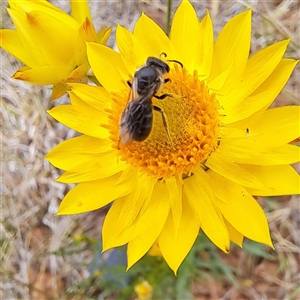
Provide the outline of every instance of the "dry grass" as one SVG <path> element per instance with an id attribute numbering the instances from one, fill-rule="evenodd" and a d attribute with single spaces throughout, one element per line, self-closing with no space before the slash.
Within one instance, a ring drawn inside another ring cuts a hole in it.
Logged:
<path id="1" fill-rule="evenodd" d="M 73 131 L 52 120 L 45 111 L 53 105 L 69 101 L 66 97 L 54 104 L 50 102 L 51 91 L 48 87 L 31 85 L 9 78 L 21 65 L 1 49 L 1 213 L 0 231 L 1 235 L 1 299 L 45 299 L 60 298 L 64 289 L 81 280 L 89 274 L 83 264 L 90 261 L 92 252 L 85 248 L 79 248 L 76 252 L 66 253 L 60 250 L 73 244 L 77 233 L 83 232 L 89 237 L 100 238 L 103 211 L 72 217 L 54 217 L 61 200 L 70 187 L 53 181 L 60 173 L 42 157 L 58 143 L 75 135 Z M 235 287 L 228 287 L 225 280 L 220 284 L 213 281 L 193 285 L 193 291 L 196 299 L 271 299 L 300 299 L 300 291 L 295 289 L 300 286 L 300 218 L 299 197 L 280 197 L 271 202 L 261 199 L 263 206 L 269 209 L 268 217 L 277 253 L 276 260 L 272 262 L 265 260 L 257 262 L 246 253 L 239 251 L 225 257 L 227 262 L 238 267 L 239 273 L 237 274 L 240 284 Z M 210 10 L 215 27 L 218 33 L 226 21 L 235 14 L 251 6 L 253 10 L 252 47 L 253 52 L 272 43 L 289 37 L 292 39 L 286 56 L 300 59 L 300 22 L 299 3 L 294 1 L 212 1 L 193 1 L 200 17 L 204 15 L 206 7 Z M 98 29 L 102 26 L 116 26 L 118 22 L 132 29 L 135 22 L 143 10 L 163 26 L 166 12 L 165 1 L 146 0 L 142 1 L 100 1 L 90 1 L 95 24 Z M 300 66 L 298 65 L 287 85 L 276 101 L 274 105 L 299 104 L 300 88 Z M 11 28 L 11 23 L 4 9 L 5 1 L 0 3 L 3 19 L 2 27 Z M 69 0 L 51 1 L 66 11 L 69 11 Z M 173 1 L 173 9 L 178 6 L 179 1 Z M 110 40 L 110 45 L 114 44 L 114 35 Z"/>

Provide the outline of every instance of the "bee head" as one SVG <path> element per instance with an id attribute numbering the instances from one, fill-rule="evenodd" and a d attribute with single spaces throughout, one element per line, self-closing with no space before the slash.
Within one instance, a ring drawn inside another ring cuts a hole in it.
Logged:
<path id="1" fill-rule="evenodd" d="M 152 68 L 157 70 L 158 71 L 163 75 L 169 72 L 170 70 L 170 68 L 167 63 L 166 63 L 160 59 L 159 59 L 155 57 L 149 57 L 146 62 L 146 65 Z"/>

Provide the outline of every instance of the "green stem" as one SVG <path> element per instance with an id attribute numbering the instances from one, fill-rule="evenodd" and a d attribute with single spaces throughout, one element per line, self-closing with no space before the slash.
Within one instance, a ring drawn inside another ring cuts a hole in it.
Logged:
<path id="1" fill-rule="evenodd" d="M 171 14 L 172 4 L 172 0 L 168 0 L 167 15 L 167 20 L 166 27 L 165 31 L 168 36 L 169 36 L 171 24 Z"/>

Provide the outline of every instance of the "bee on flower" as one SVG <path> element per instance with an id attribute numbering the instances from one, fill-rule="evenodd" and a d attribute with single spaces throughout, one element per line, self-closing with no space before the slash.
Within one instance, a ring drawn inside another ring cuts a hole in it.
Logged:
<path id="1" fill-rule="evenodd" d="M 269 109 L 271 104 L 286 83 L 297 63 L 294 59 L 282 58 L 290 40 L 280 41 L 249 56 L 251 37 L 251 10 L 236 15 L 225 25 L 215 41 L 212 21 L 208 12 L 200 22 L 190 1 L 183 0 L 174 15 L 169 38 L 154 21 L 143 13 L 132 32 L 119 25 L 116 32 L 116 39 L 119 52 L 94 42 L 88 43 L 87 54 L 94 73 L 102 87 L 72 84 L 69 93 L 72 104 L 56 107 L 49 111 L 50 115 L 59 121 L 82 134 L 57 146 L 46 157 L 53 165 L 65 171 L 57 181 L 78 184 L 64 198 L 59 208 L 58 215 L 82 213 L 98 209 L 113 202 L 103 224 L 103 250 L 127 244 L 128 268 L 132 266 L 155 245 L 172 270 L 176 272 L 202 230 L 215 245 L 225 252 L 229 253 L 231 241 L 242 247 L 244 237 L 273 247 L 265 214 L 254 196 L 299 194 L 299 175 L 290 165 L 299 161 L 299 148 L 292 143 L 299 135 L 299 107 L 291 106 Z M 160 59 L 165 71 L 144 78 L 140 82 L 136 80 L 139 70 L 149 63 L 149 57 Z M 141 108 L 145 97 L 141 97 L 152 83 L 155 87 L 147 95 L 147 108 Z M 139 121 L 131 118 L 135 113 Z"/>

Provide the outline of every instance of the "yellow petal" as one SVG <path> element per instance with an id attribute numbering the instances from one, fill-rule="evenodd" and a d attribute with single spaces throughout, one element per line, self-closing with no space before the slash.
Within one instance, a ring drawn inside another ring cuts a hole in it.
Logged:
<path id="1" fill-rule="evenodd" d="M 77 31 L 75 32 L 73 28 L 67 26 L 59 20 L 52 17 L 47 14 L 40 11 L 32 11 L 26 15 L 26 23 L 24 24 L 26 27 L 27 33 L 30 37 L 34 43 L 36 48 L 40 51 L 47 65 L 66 65 L 71 60 L 74 55 L 75 51 L 74 47 L 75 45 L 75 40 L 77 35 Z"/>
<path id="2" fill-rule="evenodd" d="M 189 252 L 193 245 L 197 237 L 199 230 L 199 222 L 192 209 L 189 205 L 187 199 L 184 199 L 182 209 L 182 217 L 180 221 L 179 231 L 174 226 L 173 218 L 170 214 L 159 237 L 159 246 L 164 258 L 176 276 L 177 270 L 182 262 Z"/>
<path id="3" fill-rule="evenodd" d="M 70 88 L 69 94 L 73 100 L 73 95 L 80 99 L 93 108 L 98 110 L 103 113 L 105 113 L 105 109 L 110 108 L 112 103 L 111 96 L 105 89 L 101 87 L 91 86 L 84 84 L 76 83 L 67 84 Z"/>
<path id="4" fill-rule="evenodd" d="M 76 214 L 95 210 L 100 208 L 106 205 L 112 201 L 127 194 L 128 192 L 126 185 L 115 185 L 119 174 L 103 179 L 95 181 L 83 183 L 80 183 L 67 194 L 61 203 L 57 215 Z"/>
<path id="5" fill-rule="evenodd" d="M 260 134 L 253 137 L 259 145 L 264 146 L 274 147 L 279 147 L 288 143 L 292 141 L 300 136 L 300 129 L 299 125 L 300 111 L 300 106 L 285 106 L 267 110 L 261 117 L 259 121 L 255 122 L 248 127 L 250 134 L 251 139 L 251 132 L 259 132 Z"/>
<path id="6" fill-rule="evenodd" d="M 106 44 L 111 33 L 112 29 L 111 27 L 107 28 L 104 28 L 100 30 L 97 34 L 97 38 L 96 42 L 102 44 Z"/>
<path id="7" fill-rule="evenodd" d="M 22 73 L 20 72 L 24 72 L 30 70 L 30 67 L 26 66 L 21 67 L 16 73 L 19 72 Z"/>
<path id="8" fill-rule="evenodd" d="M 11 8 L 17 11 L 24 16 L 28 13 L 34 11 L 40 11 L 62 22 L 75 30 L 77 30 L 80 24 L 73 18 L 68 14 L 63 11 L 47 1 L 41 0 L 37 0 L 33 1 L 29 0 L 21 0 L 23 1 L 15 0 L 9 0 L 9 4 Z"/>
<path id="9" fill-rule="evenodd" d="M 159 57 L 162 52 L 167 53 L 167 59 L 176 59 L 172 55 L 170 43 L 169 39 L 160 27 L 150 18 L 143 13 L 137 22 L 136 22 L 134 30 L 134 35 L 144 48 L 147 56 L 152 56 Z"/>
<path id="10" fill-rule="evenodd" d="M 73 168 L 69 169 L 56 179 L 56 181 L 64 183 L 76 183 L 83 182 L 92 181 L 104 178 L 108 176 L 111 176 L 124 170 L 126 162 L 120 161 L 115 150 L 110 151 L 93 155 L 90 154 L 86 160 L 79 162 Z"/>
<path id="11" fill-rule="evenodd" d="M 94 26 L 91 20 L 87 17 L 84 21 L 79 29 L 79 33 L 84 41 L 91 42 L 95 42 L 97 38 L 97 34 L 95 30 Z"/>
<path id="12" fill-rule="evenodd" d="M 231 65 L 228 69 L 222 72 L 217 76 L 210 80 L 208 80 L 208 84 L 209 88 L 212 92 L 214 92 L 218 95 L 219 92 L 222 88 L 227 80 L 228 77 L 230 73 L 231 67 Z M 222 98 L 222 94 L 220 94 L 218 98 L 220 101 Z M 225 119 L 226 121 L 226 118 Z"/>
<path id="13" fill-rule="evenodd" d="M 85 76 L 89 68 L 89 66 L 87 62 L 75 67 L 72 71 L 67 77 L 62 79 L 62 82 L 66 83 L 67 82 L 87 82 L 87 77 Z"/>
<path id="14" fill-rule="evenodd" d="M 171 29 L 170 38 L 171 42 L 179 55 L 175 59 L 180 61 L 190 72 L 193 72 L 195 68 L 196 60 L 198 50 L 199 28 L 198 19 L 195 11 L 193 7 L 189 1 L 182 1 L 182 2 L 176 11 L 174 15 Z"/>
<path id="15" fill-rule="evenodd" d="M 224 221 L 228 230 L 230 238 L 230 240 L 240 247 L 242 248 L 243 240 L 244 236 L 240 233 L 224 218 Z"/>
<path id="16" fill-rule="evenodd" d="M 126 180 L 130 180 L 130 193 L 127 198 L 123 199 L 123 207 L 119 213 L 118 219 L 115 220 L 115 228 L 116 233 L 121 232 L 133 224 L 133 223 L 141 212 L 143 206 L 147 198 L 152 198 L 152 191 L 154 187 L 153 181 L 149 180 L 148 176 L 144 174 L 139 174 L 135 171 L 134 174 Z M 132 237 L 140 235 L 142 233 L 138 232 Z M 135 223 L 138 224 L 138 221 Z"/>
<path id="17" fill-rule="evenodd" d="M 218 247 L 225 252 L 229 252 L 230 245 L 229 234 L 226 226 L 224 223 L 223 218 L 218 207 L 215 204 L 215 198 L 213 192 L 213 187 L 210 182 L 211 180 L 208 176 L 205 171 L 200 170 L 192 176 L 184 180 L 184 192 L 187 197 L 189 204 L 198 218 L 201 225 L 201 227 L 210 240 Z"/>
<path id="18" fill-rule="evenodd" d="M 211 154 L 209 158 L 205 164 L 208 168 L 221 175 L 241 185 L 254 188 L 255 187 L 260 189 L 264 188 L 263 184 L 252 174 L 248 172 L 241 166 L 235 163 L 218 152 L 216 151 Z"/>
<path id="19" fill-rule="evenodd" d="M 124 206 L 123 203 L 126 197 L 122 197 L 114 201 L 112 206 L 106 216 L 103 225 L 102 232 L 102 236 L 103 246 L 102 244 L 103 251 L 124 245 L 128 243 L 135 238 L 133 231 L 133 225 L 120 232 L 116 226 L 116 222 L 119 218 L 120 210 L 121 212 Z"/>
<path id="20" fill-rule="evenodd" d="M 119 245 L 119 240 L 124 240 L 129 241 L 127 237 L 130 236 L 130 241 L 142 233 L 142 231 L 136 231 L 135 225 L 139 219 L 139 216 L 143 215 L 144 208 L 146 202 L 149 203 L 148 198 L 152 199 L 152 193 L 155 182 L 145 176 L 139 176 L 140 174 L 134 169 L 129 166 L 126 166 L 116 184 L 124 184 L 128 185 L 129 195 L 123 198 L 121 205 L 119 200 L 114 204 L 109 212 L 110 216 L 109 219 L 114 218 L 112 222 L 108 222 L 111 228 L 106 230 L 114 232 L 113 236 L 107 236 L 104 250 Z"/>
<path id="21" fill-rule="evenodd" d="M 197 69 L 201 79 L 207 79 L 211 72 L 213 57 L 214 42 L 213 25 L 208 11 L 207 9 L 206 14 L 202 20 L 199 24 L 199 39 L 197 49 L 195 68 Z"/>
<path id="22" fill-rule="evenodd" d="M 124 230 L 121 232 L 117 231 L 116 224 L 116 220 L 118 220 L 120 213 L 124 206 L 123 204 L 126 197 L 122 197 L 114 201 L 105 218 L 103 225 L 102 232 L 102 239 L 103 243 L 102 248 L 103 251 L 126 244 L 135 237 L 132 235 L 132 230 Z"/>
<path id="23" fill-rule="evenodd" d="M 170 200 L 172 216 L 174 224 L 175 234 L 175 238 L 176 236 L 181 222 L 182 214 L 182 183 L 173 176 L 167 179 L 166 180 L 166 184 L 168 188 L 170 196 Z"/>
<path id="24" fill-rule="evenodd" d="M 143 48 L 140 44 L 140 43 L 130 31 L 119 25 L 118 26 L 116 32 L 116 38 L 119 50 L 127 69 L 128 70 L 130 74 L 134 74 L 137 68 L 144 64 L 147 57 L 147 56 Z"/>
<path id="25" fill-rule="evenodd" d="M 226 117 L 222 121 L 227 124 L 241 120 L 246 118 L 250 116 L 260 109 L 268 107 L 272 103 L 284 86 L 288 80 L 290 76 L 298 61 L 291 59 L 282 59 L 275 69 L 265 81 L 261 84 L 259 88 L 254 91 L 249 97 L 243 98 L 236 98 L 236 101 L 232 101 L 230 104 L 226 106 Z"/>
<path id="26" fill-rule="evenodd" d="M 297 163 L 300 159 L 300 148 L 296 146 L 292 145 L 286 145 L 273 149 L 264 147 L 256 142 L 252 140 L 249 141 L 247 138 L 229 139 L 223 138 L 221 143 L 219 149 L 223 157 L 232 161 L 239 164 L 243 164 L 266 165 L 277 165 L 290 164 Z"/>
<path id="27" fill-rule="evenodd" d="M 102 114 L 97 110 L 90 108 L 81 106 L 67 105 L 61 105 L 63 106 L 56 107 L 49 111 L 48 112 L 53 118 L 67 126 L 77 131 L 87 135 L 102 139 L 108 138 L 109 132 L 99 125 L 106 122 L 106 117 L 108 116 Z"/>
<path id="28" fill-rule="evenodd" d="M 41 67 L 45 65 L 46 63 L 45 59 L 40 51 L 40 50 L 36 45 L 34 40 L 32 39 L 30 31 L 28 28 L 28 20 L 26 16 L 22 16 L 19 12 L 11 9 L 7 9 L 8 12 L 12 20 L 17 31 L 17 33 L 22 43 L 26 48 L 26 52 L 31 56 L 31 61 L 27 61 L 32 64 L 32 67 Z"/>
<path id="29" fill-rule="evenodd" d="M 24 64 L 32 68 L 33 67 L 35 66 L 35 63 L 31 56 L 27 51 L 22 42 L 17 31 L 15 30 L 2 29 L 1 31 L 0 29 L 0 46 L 19 60 Z"/>
<path id="30" fill-rule="evenodd" d="M 273 44 L 259 51 L 250 57 L 248 61 L 246 66 L 245 71 L 240 79 L 240 83 L 234 88 L 222 99 L 220 104 L 224 107 L 226 112 L 227 107 L 234 105 L 236 101 L 240 102 L 253 93 L 272 73 L 276 68 L 282 59 L 283 56 L 289 42 L 289 40 L 285 40 L 280 42 Z M 226 86 L 227 84 L 223 85 Z"/>
<path id="31" fill-rule="evenodd" d="M 164 186 L 158 186 L 158 188 L 154 182 L 147 185 L 144 185 L 144 190 L 143 195 L 150 198 L 150 201 L 144 200 L 142 204 L 143 206 L 140 212 L 136 217 L 130 225 L 127 221 L 127 226 L 120 226 L 126 219 L 126 214 L 124 220 L 120 217 L 121 211 L 129 211 L 125 204 L 128 203 L 130 207 L 132 207 L 130 200 L 132 199 L 130 194 L 125 198 L 119 199 L 114 202 L 106 217 L 103 228 L 103 247 L 104 251 L 110 248 L 122 245 L 142 235 L 145 235 L 145 228 L 152 225 L 152 223 L 148 221 L 157 213 L 159 213 L 157 206 L 161 204 L 168 213 L 170 208 L 167 190 Z M 138 175 L 135 170 L 128 169 L 122 172 L 126 177 L 130 175 L 125 182 L 120 182 L 131 186 L 135 184 L 135 181 Z M 153 195 L 154 186 L 156 186 L 154 194 Z M 159 201 L 163 199 L 166 201 Z M 132 187 L 130 189 L 132 192 Z"/>
<path id="32" fill-rule="evenodd" d="M 266 244 L 273 248 L 269 232 L 269 229 L 266 217 L 264 212 L 255 199 L 241 186 L 211 171 L 208 173 L 218 187 L 217 196 L 224 201 L 219 201 L 218 205 L 225 218 L 239 233 L 254 241 Z"/>
<path id="33" fill-rule="evenodd" d="M 144 227 L 141 222 L 147 222 L 147 218 L 141 221 L 140 215 L 145 217 L 144 213 L 147 213 L 148 206 L 153 204 L 152 194 L 156 181 L 146 176 L 142 176 L 134 169 L 129 167 L 123 171 L 117 183 L 115 184 L 128 184 L 129 195 L 114 202 L 105 220 L 103 231 L 103 247 L 104 251 L 110 248 L 119 246 L 124 244 L 144 233 Z M 137 198 L 139 194 L 141 198 Z M 136 188 L 138 185 L 138 192 Z"/>
<path id="34" fill-rule="evenodd" d="M 246 188 L 252 195 L 263 196 L 272 196 L 291 195 L 300 193 L 300 178 L 298 174 L 293 167 L 289 166 L 250 166 L 244 166 L 247 170 L 253 174 L 262 181 L 264 185 L 268 189 L 264 190 L 254 189 Z"/>
<path id="35" fill-rule="evenodd" d="M 127 253 L 128 259 L 128 263 L 127 270 L 140 259 L 151 247 L 155 242 L 160 234 L 168 216 L 170 211 L 169 194 L 165 184 L 161 183 L 157 183 L 154 188 L 151 200 L 147 209 L 143 215 L 140 215 L 140 217 L 135 223 L 135 230 L 142 233 L 136 238 L 128 243 Z M 149 222 L 150 219 L 153 222 Z"/>
<path id="36" fill-rule="evenodd" d="M 71 0 L 71 5 L 72 17 L 81 24 L 88 18 L 88 19 L 92 20 L 88 4 L 86 0 Z"/>
<path id="37" fill-rule="evenodd" d="M 8 0 L 8 1 L 10 8 L 17 10 L 26 12 L 39 9 L 45 11 L 46 11 L 51 14 L 51 12 L 60 11 L 62 11 L 61 10 L 45 0 L 37 0 L 33 2 L 34 1 L 26 0 L 21 1 L 17 0 Z"/>
<path id="38" fill-rule="evenodd" d="M 36 84 L 40 84 L 44 85 L 49 84 L 56 84 L 60 82 L 62 78 L 66 78 L 69 74 L 69 70 L 63 66 L 43 66 L 45 67 L 41 67 L 25 70 L 26 71 L 19 70 L 14 74 L 13 74 L 12 78 Z"/>
<path id="39" fill-rule="evenodd" d="M 141 208 L 139 214 L 142 215 L 146 212 L 148 207 L 151 203 L 152 200 L 153 202 L 152 196 L 153 198 L 153 190 L 157 183 L 157 179 L 156 178 L 148 177 L 146 175 L 147 181 L 147 185 L 144 184 L 144 188 L 143 188 L 145 196 L 145 199 Z M 135 231 L 137 235 L 143 233 L 137 230 Z M 164 197 L 165 199 L 169 199 L 170 198 Z M 132 189 L 134 189 L 134 185 L 133 184 Z M 140 174 L 139 177 L 141 176 Z"/>
<path id="40" fill-rule="evenodd" d="M 244 72 L 247 62 L 250 48 L 251 30 L 251 10 L 248 10 L 234 17 L 224 26 L 215 43 L 213 58 L 212 71 L 210 77 L 213 78 L 225 71 L 230 67 L 230 72 L 228 78 L 224 86 L 228 91 L 235 86 L 240 80 Z"/>
<path id="41" fill-rule="evenodd" d="M 88 136 L 83 135 L 83 136 L 76 137 L 63 142 L 51 150 L 45 157 L 52 165 L 63 170 L 69 170 L 83 163 L 87 163 L 91 158 L 89 157 L 94 157 L 100 153 L 102 154 L 111 151 L 111 142 L 108 140 L 104 140 Z"/>
<path id="42" fill-rule="evenodd" d="M 95 42 L 97 38 L 97 35 L 93 24 L 90 20 L 90 19 L 86 18 L 82 25 L 79 29 L 77 38 L 76 43 L 75 49 L 76 63 L 77 65 L 86 64 L 88 63 L 87 59 L 86 48 L 86 42 Z"/>
<path id="43" fill-rule="evenodd" d="M 300 106 L 285 106 L 283 107 L 279 107 L 266 110 L 262 109 L 246 119 L 230 124 L 222 129 L 222 135 L 226 138 L 236 139 L 245 137 L 246 135 L 249 142 L 256 143 L 262 150 L 267 149 L 277 148 L 293 141 L 300 136 L 299 120 L 300 116 Z"/>
<path id="44" fill-rule="evenodd" d="M 121 58 L 120 54 L 109 48 L 103 45 L 95 43 L 87 43 L 87 49 L 88 59 L 94 73 L 99 81 L 107 91 L 112 92 L 118 92 L 123 89 L 128 89 L 126 82 L 129 78 L 129 74 Z"/>
<path id="45" fill-rule="evenodd" d="M 65 94 L 67 90 L 67 88 L 65 84 L 59 82 L 59 83 L 54 84 L 52 92 L 52 100 L 55 100 L 59 98 Z"/>

